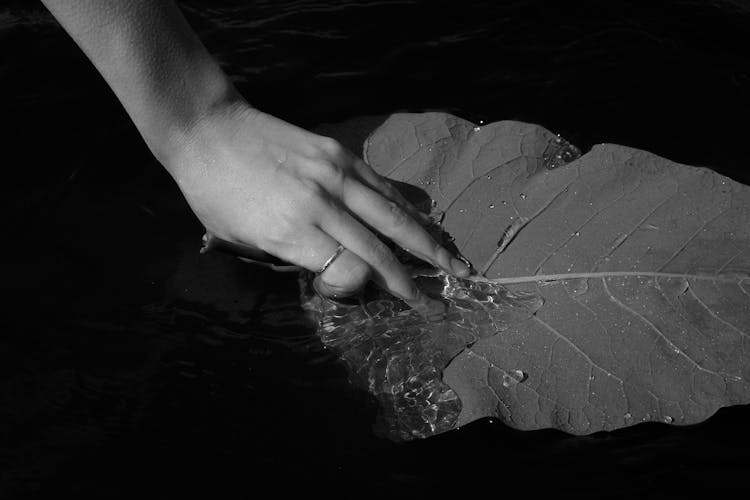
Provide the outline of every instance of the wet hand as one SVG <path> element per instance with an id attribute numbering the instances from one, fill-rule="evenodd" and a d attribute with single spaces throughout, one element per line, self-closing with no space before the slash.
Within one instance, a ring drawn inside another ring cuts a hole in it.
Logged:
<path id="1" fill-rule="evenodd" d="M 318 284 L 321 293 L 330 296 L 353 294 L 370 279 L 416 308 L 430 308 L 430 300 L 421 294 L 407 270 L 374 232 L 380 232 L 414 255 L 451 274 L 468 276 L 468 267 L 435 241 L 417 221 L 419 213 L 389 182 L 334 140 L 311 133 L 241 103 L 234 103 L 199 119 L 162 161 L 176 180 L 191 207 L 209 232 L 224 240 L 254 246 L 274 256 L 320 274 Z"/>

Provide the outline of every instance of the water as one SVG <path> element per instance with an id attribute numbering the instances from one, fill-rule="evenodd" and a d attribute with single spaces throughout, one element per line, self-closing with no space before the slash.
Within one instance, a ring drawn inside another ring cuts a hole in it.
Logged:
<path id="1" fill-rule="evenodd" d="M 302 299 L 304 308 L 310 310 L 319 328 L 318 333 L 324 345 L 335 349 L 349 369 L 352 381 L 376 398 L 383 434 L 397 440 L 424 438 L 454 429 L 463 406 L 455 391 L 442 381 L 441 371 L 455 356 L 481 339 L 498 334 L 531 317 L 545 303 L 537 293 L 514 294 L 504 287 L 493 283 L 457 278 L 440 273 L 436 276 L 421 276 L 416 280 L 426 294 L 446 301 L 445 321 L 429 322 L 416 310 L 409 310 L 382 290 L 370 289 L 356 304 L 343 304 L 323 299 L 313 292 L 314 287 L 306 280 Z M 507 374 L 515 384 L 528 378 L 523 371 L 516 369 Z"/>
<path id="2" fill-rule="evenodd" d="M 749 441 L 747 407 L 724 409 L 704 424 L 688 428 L 651 423 L 608 434 L 577 438 L 550 431 L 519 433 L 485 420 L 422 442 L 397 446 L 373 433 L 374 410 L 366 396 L 349 385 L 345 371 L 317 341 L 300 308 L 296 278 L 248 267 L 223 256 L 199 256 L 201 230 L 165 173 L 154 162 L 108 89 L 76 48 L 37 7 L 13 1 L 0 8 L 0 114 L 3 118 L 4 289 L 8 292 L 0 344 L 0 495 L 73 492 L 85 496 L 131 497 L 147 488 L 171 495 L 239 490 L 250 494 L 269 484 L 281 491 L 294 489 L 405 494 L 469 483 L 503 494 L 551 493 L 626 496 L 663 489 L 720 490 L 741 484 Z M 709 167 L 750 184 L 745 158 L 750 75 L 746 37 L 750 21 L 740 2 L 581 2 L 574 6 L 535 1 L 463 3 L 400 1 L 299 2 L 186 2 L 187 16 L 248 98 L 266 111 L 306 127 L 405 110 L 443 109 L 481 123 L 508 118 L 540 123 L 587 151 L 594 143 L 613 142 L 642 148 L 678 161 Z M 711 479 L 695 485 L 697 475 Z"/>

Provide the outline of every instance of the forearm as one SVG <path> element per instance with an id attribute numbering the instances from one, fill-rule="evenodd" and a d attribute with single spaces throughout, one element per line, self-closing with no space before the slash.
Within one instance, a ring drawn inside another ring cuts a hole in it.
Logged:
<path id="1" fill-rule="evenodd" d="M 173 3 L 165 0 L 41 0 L 91 60 L 118 97 L 148 145 L 157 157 L 165 156 L 198 119 L 216 107 L 240 99 L 230 81 L 204 47 Z"/>

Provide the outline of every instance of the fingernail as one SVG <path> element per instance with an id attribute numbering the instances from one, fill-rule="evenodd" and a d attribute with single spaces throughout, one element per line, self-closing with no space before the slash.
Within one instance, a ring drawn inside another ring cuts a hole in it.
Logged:
<path id="1" fill-rule="evenodd" d="M 469 276 L 470 270 L 467 264 L 462 261 L 458 258 L 452 257 L 450 263 L 451 261 L 451 266 L 454 274 L 460 277 L 465 277 Z"/>

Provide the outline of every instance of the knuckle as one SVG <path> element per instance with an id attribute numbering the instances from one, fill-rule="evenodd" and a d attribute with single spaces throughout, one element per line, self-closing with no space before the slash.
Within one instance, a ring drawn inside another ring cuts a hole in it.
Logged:
<path id="1" fill-rule="evenodd" d="M 380 267 L 389 267 L 396 263 L 396 259 L 394 255 L 386 245 L 378 240 L 371 248 L 371 253 L 373 262 L 375 266 Z"/>
<path id="2" fill-rule="evenodd" d="M 401 228 L 409 223 L 409 215 L 396 203 L 392 201 L 388 203 L 390 214 L 390 220 L 392 227 L 397 228 Z"/>
<path id="3" fill-rule="evenodd" d="M 330 160 L 319 160 L 317 165 L 321 181 L 325 183 L 326 185 L 335 189 L 342 186 L 345 181 L 346 175 L 343 169 Z"/>
<path id="4" fill-rule="evenodd" d="M 293 235 L 299 230 L 300 226 L 317 219 L 327 208 L 328 204 L 325 190 L 316 182 L 303 180 L 291 196 L 279 201 L 272 209 L 275 214 L 273 223 L 264 228 L 264 231 L 273 233 L 284 232 L 289 235 Z"/>
<path id="5" fill-rule="evenodd" d="M 330 160 L 325 159 L 318 161 L 318 166 L 321 172 L 327 177 L 336 177 L 342 175 L 342 169 L 337 166 L 334 162 Z"/>
<path id="6" fill-rule="evenodd" d="M 292 238 L 297 232 L 298 230 L 295 226 L 293 217 L 282 217 L 271 227 L 267 228 L 264 236 L 265 244 L 268 248 L 264 248 L 265 251 L 278 250 L 288 245 Z"/>
<path id="7" fill-rule="evenodd" d="M 320 208 L 322 195 L 322 188 L 314 183 L 306 183 L 306 184 L 297 194 L 297 195 L 293 201 L 293 205 L 288 214 L 293 218 L 298 217 L 302 213 L 310 213 L 316 211 Z"/>
<path id="8" fill-rule="evenodd" d="M 323 137 L 320 141 L 319 146 L 320 150 L 325 154 L 336 158 L 340 157 L 344 155 L 345 149 L 339 142 L 332 138 L 328 137 Z"/>

